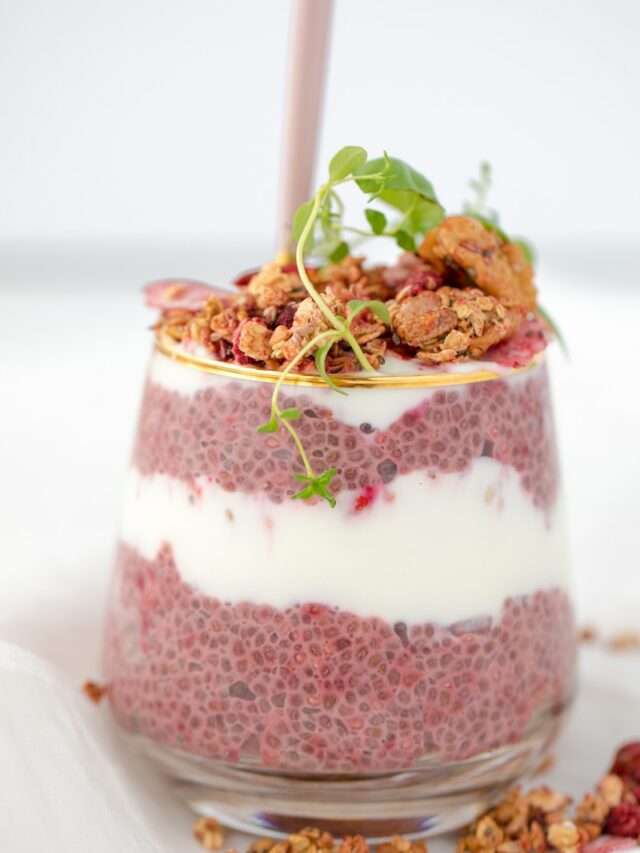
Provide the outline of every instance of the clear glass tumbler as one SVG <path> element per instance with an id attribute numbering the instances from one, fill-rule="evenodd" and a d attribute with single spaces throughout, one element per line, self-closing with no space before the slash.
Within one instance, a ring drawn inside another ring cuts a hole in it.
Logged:
<path id="1" fill-rule="evenodd" d="M 275 373 L 201 359 L 177 351 L 170 341 L 158 339 L 152 356 L 125 491 L 120 540 L 108 610 L 104 659 L 111 706 L 120 724 L 174 778 L 184 797 L 197 809 L 239 828 L 280 835 L 310 823 L 340 834 L 361 832 L 371 839 L 447 829 L 467 821 L 537 762 L 553 737 L 574 693 L 575 635 L 569 586 L 555 439 L 546 366 L 540 355 L 526 368 L 497 373 L 479 362 L 466 371 L 337 378 L 349 396 L 340 396 L 314 376 L 289 376 L 280 403 L 302 410 L 296 426 L 317 471 L 334 466 L 337 506 L 291 499 L 300 463 L 288 433 L 258 434 L 255 427 L 268 419 Z"/>

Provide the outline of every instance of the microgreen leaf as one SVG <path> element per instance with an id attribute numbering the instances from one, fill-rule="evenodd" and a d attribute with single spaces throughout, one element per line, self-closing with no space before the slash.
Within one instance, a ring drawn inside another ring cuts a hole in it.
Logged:
<path id="1" fill-rule="evenodd" d="M 314 497 L 315 493 L 313 488 L 311 485 L 307 485 L 307 486 L 292 495 L 292 499 L 299 499 L 306 500 Z"/>
<path id="2" fill-rule="evenodd" d="M 299 409 L 295 407 L 290 407 L 283 410 L 279 413 L 281 419 L 291 421 L 296 421 L 300 419 L 301 413 Z"/>
<path id="3" fill-rule="evenodd" d="M 326 359 L 329 352 L 335 341 L 335 339 L 331 339 L 326 343 L 315 351 L 315 361 L 318 372 L 322 379 L 332 388 L 340 394 L 347 396 L 346 392 L 337 385 L 330 377 L 326 370 Z"/>
<path id="4" fill-rule="evenodd" d="M 337 503 L 329 488 L 329 484 L 336 473 L 336 468 L 331 468 L 316 477 L 311 477 L 300 474 L 293 474 L 298 481 L 308 484 L 302 489 L 293 495 L 293 499 L 301 499 L 305 500 L 317 495 L 325 499 L 333 509 Z"/>
<path id="5" fill-rule="evenodd" d="M 257 432 L 262 433 L 273 433 L 277 431 L 279 427 L 278 421 L 274 414 L 272 414 L 271 419 L 267 422 L 257 427 Z"/>
<path id="6" fill-rule="evenodd" d="M 421 197 L 410 191 L 387 189 L 380 193 L 379 200 L 398 210 L 403 213 L 402 222 L 406 230 L 414 234 L 423 234 L 437 225 L 443 220 L 445 213 L 440 204 Z"/>
<path id="7" fill-rule="evenodd" d="M 300 205 L 297 210 L 294 216 L 291 228 L 292 232 L 292 236 L 295 241 L 299 240 L 302 233 L 303 229 L 307 222 L 311 213 L 313 206 L 313 199 Z"/>
<path id="8" fill-rule="evenodd" d="M 348 255 L 349 251 L 348 245 L 345 241 L 341 241 L 331 252 L 329 255 L 329 260 L 333 263 L 338 263 L 342 260 Z"/>
<path id="9" fill-rule="evenodd" d="M 371 310 L 385 325 L 390 325 L 391 321 L 389 311 L 386 305 L 379 300 L 352 300 L 348 302 L 348 312 L 347 319 L 350 321 L 363 311 L 367 309 Z"/>
<path id="10" fill-rule="evenodd" d="M 415 252 L 416 248 L 415 241 L 411 234 L 404 230 L 398 230 L 395 234 L 395 239 L 398 246 L 403 249 L 410 252 Z"/>
<path id="11" fill-rule="evenodd" d="M 336 153 L 330 162 L 329 167 L 329 177 L 332 182 L 340 181 L 352 174 L 365 164 L 367 160 L 367 153 L 365 149 L 359 146 L 345 146 Z"/>
<path id="12" fill-rule="evenodd" d="M 475 218 L 488 220 L 498 225 L 498 217 L 495 211 L 490 211 L 487 206 L 487 200 L 492 180 L 492 172 L 490 163 L 486 161 L 481 161 L 479 168 L 479 178 L 468 181 L 468 185 L 473 191 L 475 196 L 473 200 L 464 204 L 464 212 L 470 215 L 475 215 Z"/>
<path id="13" fill-rule="evenodd" d="M 432 184 L 425 177 L 399 158 L 392 158 L 386 156 L 368 161 L 359 168 L 356 173 L 356 182 L 362 191 L 366 193 L 376 193 L 380 191 L 380 181 L 374 178 L 369 180 L 366 175 L 376 175 L 384 172 L 383 184 L 385 189 L 405 190 L 410 191 L 432 202 L 438 203 Z"/>
<path id="14" fill-rule="evenodd" d="M 387 219 L 383 212 L 368 207 L 365 211 L 365 215 L 368 222 L 374 235 L 379 235 L 383 233 L 387 225 Z"/>
<path id="15" fill-rule="evenodd" d="M 569 357 L 569 350 L 566 341 L 557 324 L 546 309 L 539 305 L 538 305 L 536 310 L 539 315 L 549 327 L 558 341 L 565 357 Z"/>

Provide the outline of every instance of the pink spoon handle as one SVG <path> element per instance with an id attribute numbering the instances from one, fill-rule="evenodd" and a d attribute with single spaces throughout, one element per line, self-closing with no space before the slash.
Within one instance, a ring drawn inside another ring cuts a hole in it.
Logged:
<path id="1" fill-rule="evenodd" d="M 293 216 L 298 206 L 310 197 L 324 92 L 333 0 L 294 0 L 291 36 L 285 119 L 281 167 L 277 247 L 279 253 L 288 255 L 291 250 L 290 228 Z"/>

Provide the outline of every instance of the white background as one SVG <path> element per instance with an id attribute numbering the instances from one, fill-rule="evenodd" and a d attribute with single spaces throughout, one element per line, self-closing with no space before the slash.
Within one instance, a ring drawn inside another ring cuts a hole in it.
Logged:
<path id="1" fill-rule="evenodd" d="M 283 0 L 2 0 L 0 112 L 2 123 L 0 233 L 7 238 L 140 238 L 225 240 L 242 236 L 269 240 L 273 232 L 290 3 Z M 343 144 L 359 144 L 376 153 L 384 149 L 415 164 L 433 180 L 446 206 L 456 208 L 464 195 L 466 181 L 484 157 L 495 166 L 495 203 L 511 229 L 540 242 L 559 238 L 628 240 L 637 235 L 639 178 L 640 5 L 634 0 L 482 0 L 336 0 L 334 33 L 320 162 Z"/>

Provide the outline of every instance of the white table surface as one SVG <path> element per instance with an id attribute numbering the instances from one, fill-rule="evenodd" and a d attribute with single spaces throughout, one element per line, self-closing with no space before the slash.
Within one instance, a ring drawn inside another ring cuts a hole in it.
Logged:
<path id="1" fill-rule="evenodd" d="M 73 684 L 98 674 L 102 611 L 117 527 L 119 487 L 128 457 L 151 337 L 146 330 L 153 316 L 142 307 L 138 291 L 140 282 L 170 273 L 213 278 L 205 272 L 214 267 L 229 272 L 252 261 L 238 263 L 239 252 L 171 251 L 164 247 L 115 251 L 17 252 L 5 256 L 0 281 L 3 328 L 0 338 L 0 389 L 2 401 L 0 455 L 0 637 L 51 661 Z M 551 308 L 570 343 L 570 361 L 553 352 L 551 361 L 580 618 L 609 632 L 640 626 L 640 444 L 640 349 L 637 345 L 636 317 L 640 316 L 640 289 L 628 281 L 608 281 L 605 297 L 598 282 L 578 280 L 568 271 L 544 269 L 544 303 Z M 620 739 L 640 735 L 640 660 L 632 654 L 612 657 L 594 649 L 587 655 L 587 685 L 559 752 L 556 777 L 577 793 L 592 783 Z M 162 824 L 167 850 L 196 850 L 189 838 L 190 815 L 168 796 L 155 819 Z M 0 846 L 3 853 L 52 849 L 36 845 L 20 848 Z"/>

